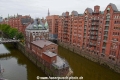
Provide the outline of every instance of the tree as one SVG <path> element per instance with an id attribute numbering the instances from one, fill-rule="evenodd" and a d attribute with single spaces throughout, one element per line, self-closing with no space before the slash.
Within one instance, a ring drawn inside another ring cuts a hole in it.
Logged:
<path id="1" fill-rule="evenodd" d="M 14 38 L 20 39 L 24 39 L 24 37 L 22 33 L 20 32 L 15 28 L 13 28 L 8 25 L 4 24 L 0 24 L 0 30 L 1 30 L 11 38 L 13 39 Z"/>
<path id="2" fill-rule="evenodd" d="M 16 38 L 19 39 L 23 39 L 24 37 L 22 33 L 20 31 L 18 34 L 17 32 Z"/>

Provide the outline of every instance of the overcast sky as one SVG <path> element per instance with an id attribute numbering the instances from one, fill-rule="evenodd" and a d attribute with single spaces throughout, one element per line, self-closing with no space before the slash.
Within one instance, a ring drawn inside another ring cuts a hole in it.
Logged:
<path id="1" fill-rule="evenodd" d="M 13 16 L 14 14 L 16 15 L 17 13 L 23 15 L 29 15 L 33 18 L 40 17 L 40 18 L 44 17 L 44 18 L 46 17 L 48 12 L 48 9 L 49 7 L 50 15 L 60 15 L 63 13 L 61 12 L 69 11 L 71 14 L 71 11 L 75 10 L 76 11 L 79 13 L 83 13 L 87 7 L 91 8 L 93 9 L 95 5 L 99 5 L 100 6 L 100 10 L 102 11 L 105 10 L 105 9 L 109 3 L 112 3 L 116 5 L 119 10 L 120 10 L 120 0 L 0 0 L 0 15 L 4 16 L 2 17 L 7 17 L 8 15 L 8 14 Z"/>

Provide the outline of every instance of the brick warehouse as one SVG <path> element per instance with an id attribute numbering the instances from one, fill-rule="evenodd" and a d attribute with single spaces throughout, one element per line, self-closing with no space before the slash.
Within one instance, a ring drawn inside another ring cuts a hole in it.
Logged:
<path id="1" fill-rule="evenodd" d="M 48 25 L 42 24 L 44 23 L 40 20 L 42 19 L 37 18 L 37 19 L 32 20 L 30 24 L 26 27 L 25 32 L 26 30 L 25 41 L 26 45 L 25 46 L 26 51 L 30 53 L 28 54 L 31 55 L 37 56 L 36 59 L 38 59 L 38 60 L 41 64 L 42 65 L 46 68 L 43 70 L 47 72 L 47 75 L 56 76 L 70 76 L 74 73 L 73 72 L 70 67 L 67 61 L 59 56 L 58 53 L 58 45 L 52 42 L 48 41 L 49 35 L 49 29 Z M 35 61 L 34 59 L 33 62 Z M 33 59 L 32 57 L 31 59 Z"/>
<path id="2" fill-rule="evenodd" d="M 115 66 L 119 67 L 120 65 L 120 10 L 119 12 L 115 4 L 112 3 L 108 4 L 104 11 L 100 11 L 100 6 L 96 5 L 95 7 L 94 5 L 94 10 L 93 10 L 90 8 L 86 8 L 83 14 L 78 14 L 78 12 L 76 11 L 72 11 L 70 15 L 69 12 L 65 12 L 55 20 L 48 24 L 53 24 L 57 19 L 58 23 L 58 40 L 59 44 L 63 45 L 65 47 L 70 49 L 70 50 L 82 55 L 82 56 L 86 55 L 88 55 L 84 57 L 89 57 L 87 58 L 91 59 L 95 58 L 96 59 L 92 61 L 96 61 L 104 63 L 108 65 L 114 64 L 111 66 L 113 67 L 109 66 L 114 69 Z M 87 52 L 85 53 L 81 54 L 82 52 Z M 92 56 L 94 57 L 90 58 L 88 58 Z M 52 28 L 54 28 L 53 26 Z M 116 71 L 118 71 L 117 69 Z"/>
<path id="3" fill-rule="evenodd" d="M 28 26 L 31 20 L 31 17 L 28 15 L 24 15 L 26 16 L 18 15 L 18 13 L 15 17 L 15 15 L 13 16 L 9 16 L 8 14 L 8 18 L 5 18 L 2 22 L 1 24 L 7 24 L 14 28 L 18 29 L 18 30 L 24 34 L 25 33 L 25 29 L 27 26 L 27 24 Z"/>
<path id="4" fill-rule="evenodd" d="M 49 27 L 49 39 L 53 40 L 58 38 L 58 20 L 59 16 L 57 15 L 53 15 L 51 16 L 47 16 L 46 19 L 48 23 Z"/>

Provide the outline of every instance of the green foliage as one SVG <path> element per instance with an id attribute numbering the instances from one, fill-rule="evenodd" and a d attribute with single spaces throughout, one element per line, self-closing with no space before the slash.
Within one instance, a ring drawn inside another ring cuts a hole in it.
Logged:
<path id="1" fill-rule="evenodd" d="M 13 28 L 6 24 L 0 24 L 0 30 L 4 32 L 6 34 L 11 38 L 23 39 L 24 37 L 22 33 L 20 32 L 15 28 Z"/>
<path id="2" fill-rule="evenodd" d="M 18 34 L 17 32 L 16 38 L 19 39 L 23 39 L 24 37 L 22 33 L 20 31 Z"/>

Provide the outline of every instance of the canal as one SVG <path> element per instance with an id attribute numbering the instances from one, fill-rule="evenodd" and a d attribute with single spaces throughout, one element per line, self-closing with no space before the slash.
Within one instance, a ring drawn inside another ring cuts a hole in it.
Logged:
<path id="1" fill-rule="evenodd" d="M 40 76 L 42 77 L 47 76 L 41 71 L 43 70 L 38 69 L 33 63 L 18 50 L 15 48 L 10 44 L 4 44 L 6 45 L 0 44 L 0 63 L 4 69 L 4 70 L 3 74 L 0 74 L 0 76 L 6 78 L 10 80 L 37 80 L 36 77 L 36 76 Z M 107 68 L 109 67 L 102 66 L 89 60 L 74 53 L 70 51 L 59 46 L 59 50 L 58 51 L 60 56 L 61 56 L 66 59 L 69 63 L 71 67 L 74 72 L 74 76 L 78 77 L 83 76 L 83 80 L 120 80 L 120 74 L 117 73 L 109 69 Z M 2 54 L 4 53 L 9 53 L 7 54 Z"/>
<path id="2" fill-rule="evenodd" d="M 10 44 L 5 44 L 5 46 L 2 44 L 0 44 L 0 63 L 4 69 L 4 71 L 1 75 L 0 73 L 0 77 L 6 78 L 10 80 L 37 80 L 36 77 L 37 76 L 43 76 L 41 77 L 47 76 L 42 72 L 43 71 L 39 69 L 28 59 L 26 59 L 28 58 L 24 56 L 20 51 L 15 48 Z M 9 54 L 5 54 L 6 53 L 7 53 Z M 9 53 L 7 52 L 11 52 Z M 4 54 L 3 53 L 4 51 Z"/>
<path id="3" fill-rule="evenodd" d="M 117 73 L 111 70 L 107 67 L 100 65 L 87 59 L 83 57 L 78 55 L 78 54 L 72 52 L 60 46 L 59 45 L 59 49 L 58 52 L 59 50 L 59 55 L 66 59 L 71 67 L 74 73 L 74 76 L 80 77 L 81 75 L 83 78 L 83 80 L 120 80 L 120 74 Z"/>

